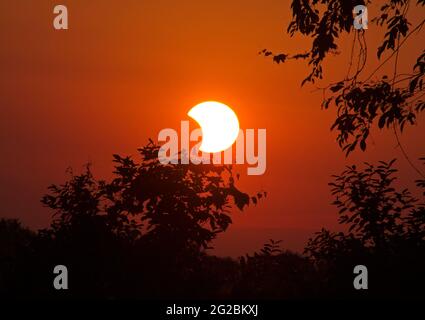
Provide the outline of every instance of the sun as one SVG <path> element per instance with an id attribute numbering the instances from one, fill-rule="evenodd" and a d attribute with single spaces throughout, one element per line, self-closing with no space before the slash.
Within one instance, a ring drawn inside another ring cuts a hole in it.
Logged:
<path id="1" fill-rule="evenodd" d="M 231 147 L 237 138 L 239 133 L 239 121 L 234 111 L 228 106 L 222 103 L 214 101 L 206 101 L 195 106 L 188 112 L 188 116 L 195 120 L 200 125 L 202 132 L 202 142 L 199 150 L 203 152 L 214 153 L 223 151 Z"/>

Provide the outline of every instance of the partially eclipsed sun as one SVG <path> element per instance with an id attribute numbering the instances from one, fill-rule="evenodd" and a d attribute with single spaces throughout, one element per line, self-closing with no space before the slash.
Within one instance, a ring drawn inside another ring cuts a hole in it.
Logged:
<path id="1" fill-rule="evenodd" d="M 188 116 L 195 120 L 200 125 L 202 132 L 202 141 L 199 150 L 203 152 L 213 153 L 225 150 L 232 146 L 239 134 L 239 121 L 234 111 L 226 105 L 215 101 L 206 101 L 195 106 L 188 112 Z"/>

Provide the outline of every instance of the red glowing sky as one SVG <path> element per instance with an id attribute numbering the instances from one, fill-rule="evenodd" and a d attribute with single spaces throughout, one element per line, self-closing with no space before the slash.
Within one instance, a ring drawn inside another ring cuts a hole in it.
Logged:
<path id="1" fill-rule="evenodd" d="M 2 1 L 0 5 L 0 36 L 2 40 L 0 84 L 0 145 L 2 152 L 0 159 L 0 217 L 19 217 L 24 224 L 36 228 L 47 226 L 52 214 L 40 205 L 39 200 L 50 183 L 62 183 L 66 178 L 65 169 L 71 166 L 77 172 L 90 160 L 96 176 L 108 178 L 112 169 L 111 154 L 136 154 L 137 148 L 156 136 L 162 128 L 178 128 L 181 120 L 188 120 L 187 111 L 201 101 L 214 100 L 229 104 L 237 114 L 242 128 L 267 128 L 267 171 L 263 176 L 242 176 L 241 188 L 249 191 L 266 190 L 269 196 L 266 200 L 242 213 L 234 212 L 234 224 L 216 243 L 218 253 L 236 255 L 259 249 L 268 238 L 281 239 L 285 248 L 301 250 L 308 237 L 322 226 L 336 228 L 336 211 L 330 204 L 332 199 L 327 185 L 331 175 L 341 172 L 345 164 L 399 158 L 400 183 L 408 186 L 417 177 L 401 156 L 391 132 L 374 132 L 366 153 L 358 152 L 346 159 L 335 141 L 336 134 L 329 129 L 335 114 L 334 110 L 320 110 L 322 94 L 313 87 L 299 87 L 308 70 L 300 61 L 278 66 L 257 53 L 264 48 L 291 53 L 308 50 L 309 44 L 305 39 L 288 37 L 284 31 L 290 20 L 289 4 L 284 1 L 271 0 L 265 1 L 216 0 L 200 1 L 97 1 L 62 1 L 69 9 L 69 31 L 55 31 L 52 26 L 54 2 Z M 325 74 L 331 82 L 346 72 L 348 39 L 342 39 L 342 54 L 325 63 Z M 423 125 L 406 131 L 402 140 L 412 159 L 419 158 L 425 132 Z M 400 68 L 407 68 L 419 52 L 423 38 L 418 37 L 400 55 Z M 382 34 L 371 27 L 366 31 L 372 56 Z"/>

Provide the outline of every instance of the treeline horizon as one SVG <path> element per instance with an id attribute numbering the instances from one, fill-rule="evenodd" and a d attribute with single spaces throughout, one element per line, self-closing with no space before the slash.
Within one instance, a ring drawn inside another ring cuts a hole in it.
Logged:
<path id="1" fill-rule="evenodd" d="M 323 229 L 311 235 L 302 254 L 281 248 L 280 241 L 269 240 L 260 251 L 235 258 L 215 256 L 207 253 L 212 241 L 232 223 L 230 211 L 234 205 L 242 211 L 249 205 L 258 204 L 257 209 L 261 211 L 261 201 L 267 201 L 265 192 L 249 195 L 239 190 L 231 166 L 203 165 L 161 165 L 156 157 L 159 146 L 151 142 L 139 150 L 141 161 L 114 155 L 115 169 L 112 181 L 99 180 L 92 176 L 89 165 L 80 175 L 71 174 L 69 180 L 60 185 L 51 185 L 48 193 L 40 201 L 54 211 L 51 226 L 35 232 L 21 226 L 17 219 L 0 219 L 0 295 L 7 298 L 65 299 L 69 298 L 152 299 L 267 299 L 425 297 L 425 205 L 404 189 L 398 190 L 394 185 L 396 178 L 395 160 L 362 167 L 350 166 L 330 183 L 339 224 L 344 225 L 348 232 L 333 232 Z M 65 265 L 69 273 L 69 290 L 55 290 L 53 269 L 56 265 Z M 368 290 L 356 290 L 353 285 L 356 265 L 367 267 Z M 425 180 L 417 180 L 417 187 L 425 193 Z"/>
<path id="2" fill-rule="evenodd" d="M 310 70 L 301 85 L 316 84 L 324 80 L 324 63 L 327 58 L 341 53 L 340 40 L 344 37 L 353 43 L 345 49 L 350 51 L 346 75 L 338 81 L 319 87 L 323 93 L 322 108 L 336 112 L 331 130 L 336 132 L 336 142 L 348 158 L 355 150 L 366 151 L 373 130 L 392 132 L 399 152 L 417 174 L 416 192 L 396 186 L 395 160 L 346 167 L 342 173 L 333 177 L 330 185 L 339 224 L 347 231 L 334 233 L 323 228 L 311 236 L 302 255 L 279 248 L 279 243 L 269 242 L 259 252 L 236 259 L 215 257 L 205 253 L 211 242 L 232 223 L 230 212 L 233 206 L 241 210 L 265 200 L 267 193 L 263 191 L 252 195 L 243 192 L 237 186 L 239 177 L 233 175 L 232 166 L 161 164 L 158 160 L 158 146 L 151 142 L 139 150 L 140 159 L 114 155 L 114 178 L 110 181 L 95 179 L 88 166 L 83 174 L 73 175 L 63 184 L 50 186 L 49 191 L 42 199 L 42 203 L 53 211 L 53 219 L 50 227 L 35 233 L 21 227 L 17 221 L 0 220 L 0 296 L 7 298 L 68 298 L 211 299 L 396 298 L 425 298 L 425 174 L 409 154 L 399 138 L 406 128 L 416 126 L 424 109 L 425 50 L 417 46 L 418 56 L 403 62 L 412 66 L 400 71 L 398 60 L 399 53 L 414 36 L 421 33 L 425 18 L 413 25 L 409 18 L 409 11 L 423 12 L 425 1 L 390 0 L 382 5 L 367 30 L 353 28 L 353 1 L 327 0 L 322 2 L 293 0 L 290 9 L 291 19 L 286 32 L 291 36 L 302 36 L 312 41 L 309 51 L 274 53 L 266 48 L 259 52 L 279 65 L 296 60 L 304 61 Z M 58 291 L 53 288 L 53 268 L 60 263 L 69 269 L 69 289 Z M 366 35 L 373 27 L 383 32 L 383 39 L 376 51 L 377 60 L 371 66 Z M 354 270 L 359 264 L 368 268 L 368 289 L 354 289 Z M 367 5 L 377 4 L 372 0 Z"/>

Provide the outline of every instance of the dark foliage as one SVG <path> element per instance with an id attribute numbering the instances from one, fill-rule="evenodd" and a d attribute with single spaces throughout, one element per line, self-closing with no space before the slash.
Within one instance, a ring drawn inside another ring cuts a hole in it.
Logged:
<path id="1" fill-rule="evenodd" d="M 351 284 L 346 281 L 346 274 L 352 271 L 354 265 L 363 264 L 369 268 L 370 279 L 374 279 L 370 295 L 378 297 L 390 296 L 394 297 L 409 296 L 424 297 L 423 290 L 425 285 L 425 213 L 423 200 L 417 200 L 405 189 L 398 191 L 395 185 L 395 174 L 397 170 L 393 168 L 394 160 L 388 163 L 382 162 L 377 166 L 367 164 L 365 169 L 359 170 L 354 166 L 349 167 L 339 176 L 335 176 L 334 182 L 330 184 L 336 199 L 334 203 L 339 209 L 339 222 L 347 227 L 348 231 L 336 233 L 323 229 L 310 239 L 306 247 L 305 252 L 312 260 L 324 275 L 325 286 L 330 294 L 338 294 L 342 292 L 355 293 L 350 288 Z M 418 187 L 424 187 L 418 180 Z"/>
<path id="2" fill-rule="evenodd" d="M 215 219 L 214 210 L 220 210 L 217 203 L 230 205 L 229 199 L 244 193 L 225 191 L 234 187 L 230 171 L 202 169 L 195 174 L 188 168 L 164 167 L 167 176 L 162 176 L 162 171 L 153 158 L 143 158 L 137 165 L 132 159 L 115 156 L 116 176 L 110 183 L 95 180 L 88 167 L 85 173 L 75 176 L 63 185 L 50 187 L 50 194 L 43 197 L 43 203 L 55 210 L 55 217 L 50 228 L 34 233 L 22 228 L 16 220 L 0 220 L 1 252 L 1 294 L 8 297 L 65 298 L 69 297 L 106 298 L 256 298 L 375 297 L 408 295 L 422 298 L 425 284 L 425 204 L 416 199 L 406 190 L 396 190 L 394 161 L 377 165 L 366 164 L 365 169 L 360 170 L 353 166 L 349 167 L 330 184 L 339 210 L 339 222 L 347 227 L 347 232 L 335 233 L 324 229 L 309 240 L 303 256 L 282 249 L 279 241 L 270 240 L 260 251 L 237 260 L 211 256 L 204 250 L 212 238 L 227 227 L 217 223 L 217 228 L 192 214 L 189 219 L 181 217 L 175 208 L 203 214 L 202 203 L 209 205 L 210 189 L 219 194 L 209 211 L 208 219 Z M 359 264 L 368 265 L 371 281 L 370 290 L 362 293 L 353 289 L 353 267 Z M 53 267 L 59 264 L 67 265 L 69 272 L 70 289 L 59 293 L 53 289 Z M 205 182 L 182 178 L 183 172 L 205 178 Z M 161 189 L 150 179 L 150 169 L 161 179 Z M 181 225 L 168 214 L 180 217 L 186 225 Z M 424 180 L 417 180 L 417 186 L 425 192 Z M 172 206 L 162 206 L 160 201 L 172 201 Z M 140 152 L 154 150 L 151 144 Z M 172 179 L 174 172 L 183 185 Z M 191 193 L 191 197 L 184 197 L 185 192 Z M 143 199 L 143 207 L 137 199 Z"/>
<path id="3" fill-rule="evenodd" d="M 351 165 L 330 184 L 344 232 L 334 232 L 324 229 L 314 235 L 308 242 L 303 256 L 281 249 L 280 242 L 271 240 L 258 252 L 236 260 L 208 255 L 206 250 L 213 239 L 231 225 L 230 210 L 233 204 L 241 210 L 251 203 L 255 205 L 266 193 L 250 196 L 236 188 L 231 166 L 161 165 L 157 158 L 158 146 L 150 143 L 140 150 L 141 162 L 114 154 L 114 179 L 109 182 L 95 179 L 88 166 L 83 174 L 74 175 L 63 185 L 52 185 L 41 201 L 55 212 L 51 227 L 35 233 L 24 228 L 15 220 L 0 220 L 0 295 L 4 297 L 49 298 L 89 297 L 104 298 L 231 298 L 390 297 L 425 297 L 425 180 L 423 175 L 416 182 L 420 194 L 417 199 L 407 190 L 396 185 L 394 161 L 366 164 L 364 170 Z M 418 57 L 408 75 L 397 75 L 397 56 L 401 47 L 410 36 L 421 29 L 425 20 L 414 27 L 408 22 L 407 13 L 411 5 L 423 10 L 425 1 L 392 0 L 382 6 L 380 14 L 375 21 L 376 25 L 386 29 L 385 37 L 377 53 L 378 58 L 389 55 L 371 74 L 362 78 L 367 56 L 367 46 L 363 31 L 352 31 L 352 7 L 362 2 L 331 0 L 292 0 L 293 19 L 288 28 L 290 35 L 299 33 L 312 39 L 310 52 L 293 54 L 274 54 L 267 49 L 260 52 L 279 64 L 292 59 L 305 59 L 312 70 L 302 84 L 323 78 L 322 63 L 328 55 L 338 53 L 338 38 L 344 34 L 353 34 L 353 47 L 359 46 L 357 68 L 353 69 L 353 53 L 345 79 L 324 88 L 324 109 L 334 105 L 338 112 L 332 128 L 338 130 L 337 141 L 347 155 L 358 146 L 364 151 L 372 124 L 376 123 L 379 129 L 391 126 L 396 134 L 407 125 L 415 124 L 418 114 L 425 109 L 422 95 L 425 66 L 425 52 Z M 53 289 L 53 267 L 60 263 L 69 268 L 70 290 L 58 292 Z M 369 268 L 370 289 L 366 291 L 353 290 L 353 267 L 360 264 Z M 394 76 L 371 79 L 390 58 L 395 58 Z"/>
<path id="4" fill-rule="evenodd" d="M 398 56 L 401 49 L 415 34 L 419 33 L 425 22 L 425 18 L 413 27 L 408 18 L 409 10 L 417 10 L 423 13 L 425 1 L 393 0 L 382 3 L 377 17 L 373 19 L 374 25 L 367 30 L 354 30 L 353 25 L 353 6 L 364 4 L 371 6 L 378 1 L 324 0 L 293 0 L 291 6 L 293 18 L 287 30 L 290 35 L 300 34 L 311 39 L 311 48 L 308 53 L 294 54 L 281 53 L 275 54 L 266 49 L 260 52 L 266 56 L 272 56 L 275 63 L 283 63 L 291 59 L 304 59 L 311 68 L 310 74 L 302 81 L 302 85 L 309 83 L 314 83 L 323 78 L 323 70 L 322 65 L 325 59 L 340 52 L 339 38 L 352 36 L 352 47 L 346 75 L 343 79 L 320 88 L 323 92 L 322 108 L 328 109 L 333 105 L 336 109 L 336 116 L 331 130 L 338 130 L 337 142 L 347 155 L 359 147 L 362 151 L 366 150 L 368 137 L 373 126 L 391 128 L 397 136 L 397 131 L 402 132 L 406 125 L 415 125 L 419 114 L 425 110 L 425 102 L 423 98 L 423 84 L 425 73 L 425 50 L 412 62 L 411 73 L 398 73 Z M 385 30 L 385 35 L 382 43 L 377 50 L 378 63 L 371 73 L 367 73 L 365 67 L 370 56 L 365 35 L 372 28 Z M 384 66 L 392 68 L 391 74 L 378 77 L 376 72 Z"/>
<path id="5" fill-rule="evenodd" d="M 162 165 L 158 159 L 158 146 L 151 142 L 140 150 L 141 161 L 137 162 L 131 158 L 114 155 L 115 168 L 113 181 L 95 180 L 88 165 L 81 175 L 71 174 L 70 180 L 62 185 L 49 186 L 49 193 L 42 198 L 42 203 L 54 211 L 54 218 L 50 228 L 40 231 L 36 234 L 27 233 L 14 221 L 2 221 L 1 227 L 10 241 L 4 241 L 5 261 L 3 271 L 16 282 L 5 290 L 11 295 L 24 293 L 30 296 L 49 296 L 53 294 L 52 279 L 53 265 L 64 264 L 70 269 L 72 288 L 66 295 L 81 297 L 166 297 L 197 297 L 217 295 L 220 287 L 225 285 L 224 279 L 211 284 L 208 277 L 216 271 L 210 263 L 216 263 L 218 269 L 235 268 L 234 262 L 207 256 L 205 250 L 217 234 L 226 230 L 231 223 L 230 210 L 234 205 L 241 210 L 251 203 L 256 204 L 266 193 L 250 196 L 236 188 L 231 166 L 201 165 Z M 197 287 L 202 282 L 204 287 Z"/>

